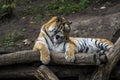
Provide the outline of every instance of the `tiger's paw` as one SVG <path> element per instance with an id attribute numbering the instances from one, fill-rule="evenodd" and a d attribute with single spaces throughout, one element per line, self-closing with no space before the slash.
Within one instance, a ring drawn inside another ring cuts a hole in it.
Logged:
<path id="1" fill-rule="evenodd" d="M 74 62 L 75 60 L 75 56 L 74 55 L 72 56 L 67 56 L 66 54 L 65 58 L 67 61 L 68 62 Z"/>
<path id="2" fill-rule="evenodd" d="M 41 60 L 43 64 L 48 64 L 50 61 L 50 57 L 48 56 L 46 57 L 41 57 L 40 60 Z"/>

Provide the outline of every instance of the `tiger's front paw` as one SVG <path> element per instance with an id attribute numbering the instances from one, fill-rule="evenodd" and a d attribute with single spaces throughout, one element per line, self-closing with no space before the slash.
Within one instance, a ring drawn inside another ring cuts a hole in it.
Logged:
<path id="1" fill-rule="evenodd" d="M 74 62 L 75 60 L 75 58 L 74 53 L 66 53 L 65 60 L 66 58 L 67 62 Z"/>
<path id="2" fill-rule="evenodd" d="M 48 57 L 41 57 L 40 60 L 41 60 L 43 64 L 48 64 L 50 61 L 50 56 L 46 56 Z"/>

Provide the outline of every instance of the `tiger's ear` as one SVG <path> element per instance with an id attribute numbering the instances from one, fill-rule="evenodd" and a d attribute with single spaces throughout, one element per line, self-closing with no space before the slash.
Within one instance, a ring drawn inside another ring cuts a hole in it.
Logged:
<path id="1" fill-rule="evenodd" d="M 59 16 L 58 16 L 56 21 L 57 23 L 61 23 L 62 22 L 62 18 Z"/>

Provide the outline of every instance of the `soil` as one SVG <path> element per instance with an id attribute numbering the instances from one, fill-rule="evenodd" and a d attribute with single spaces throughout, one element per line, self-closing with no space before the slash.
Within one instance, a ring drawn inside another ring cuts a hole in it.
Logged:
<path id="1" fill-rule="evenodd" d="M 0 40 L 4 39 L 7 36 L 12 33 L 14 33 L 14 35 L 20 36 L 19 39 L 20 39 L 18 43 L 17 44 L 17 45 L 10 47 L 0 46 L 0 52 L 11 52 L 16 51 L 27 50 L 32 49 L 33 45 L 34 45 L 34 41 L 35 41 L 40 31 L 41 26 L 49 19 L 38 21 L 38 23 L 34 23 L 34 21 L 32 21 L 33 15 L 31 14 L 32 15 L 22 16 L 18 16 L 16 17 L 18 18 L 14 18 L 8 21 L 2 22 L 0 22 Z M 120 12 L 120 1 L 118 0 L 113 0 L 109 1 L 106 3 L 102 3 L 104 2 L 97 4 L 95 3 L 91 5 L 87 8 L 84 10 L 76 12 L 70 13 L 69 15 L 65 15 L 63 16 L 70 20 L 75 21 L 73 20 L 77 21 L 77 19 L 80 20 L 78 19 L 83 19 L 90 18 L 94 16 L 98 16 L 111 14 L 115 13 Z M 36 0 L 32 3 L 27 5 L 20 6 L 15 10 L 16 16 L 18 12 L 19 14 L 20 9 L 23 9 L 23 7 L 28 6 L 42 6 L 40 5 L 45 4 L 49 2 L 48 0 L 48 2 L 43 0 L 44 1 Z M 29 44 L 25 44 L 25 42 L 30 42 Z M 99 9 L 103 7 L 105 9 Z"/>

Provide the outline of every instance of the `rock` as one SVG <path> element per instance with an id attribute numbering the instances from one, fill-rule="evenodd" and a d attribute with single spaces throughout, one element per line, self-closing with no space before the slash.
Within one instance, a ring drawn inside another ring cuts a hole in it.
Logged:
<path id="1" fill-rule="evenodd" d="M 112 40 L 114 42 L 117 40 L 120 35 L 120 12 L 112 14 L 101 16 L 95 16 L 88 18 L 84 18 L 84 19 L 80 17 L 78 17 L 75 19 L 70 20 L 73 22 L 71 29 L 72 30 L 71 33 L 72 36 L 83 37 L 90 37 L 95 38 L 93 37 L 98 38 L 105 38 L 109 40 Z M 115 33 L 117 36 L 117 38 L 115 38 L 115 41 L 113 35 L 115 36 Z"/>
<path id="2" fill-rule="evenodd" d="M 31 43 L 32 42 L 28 39 L 26 39 L 22 41 L 24 44 L 25 45 L 30 45 Z"/>

